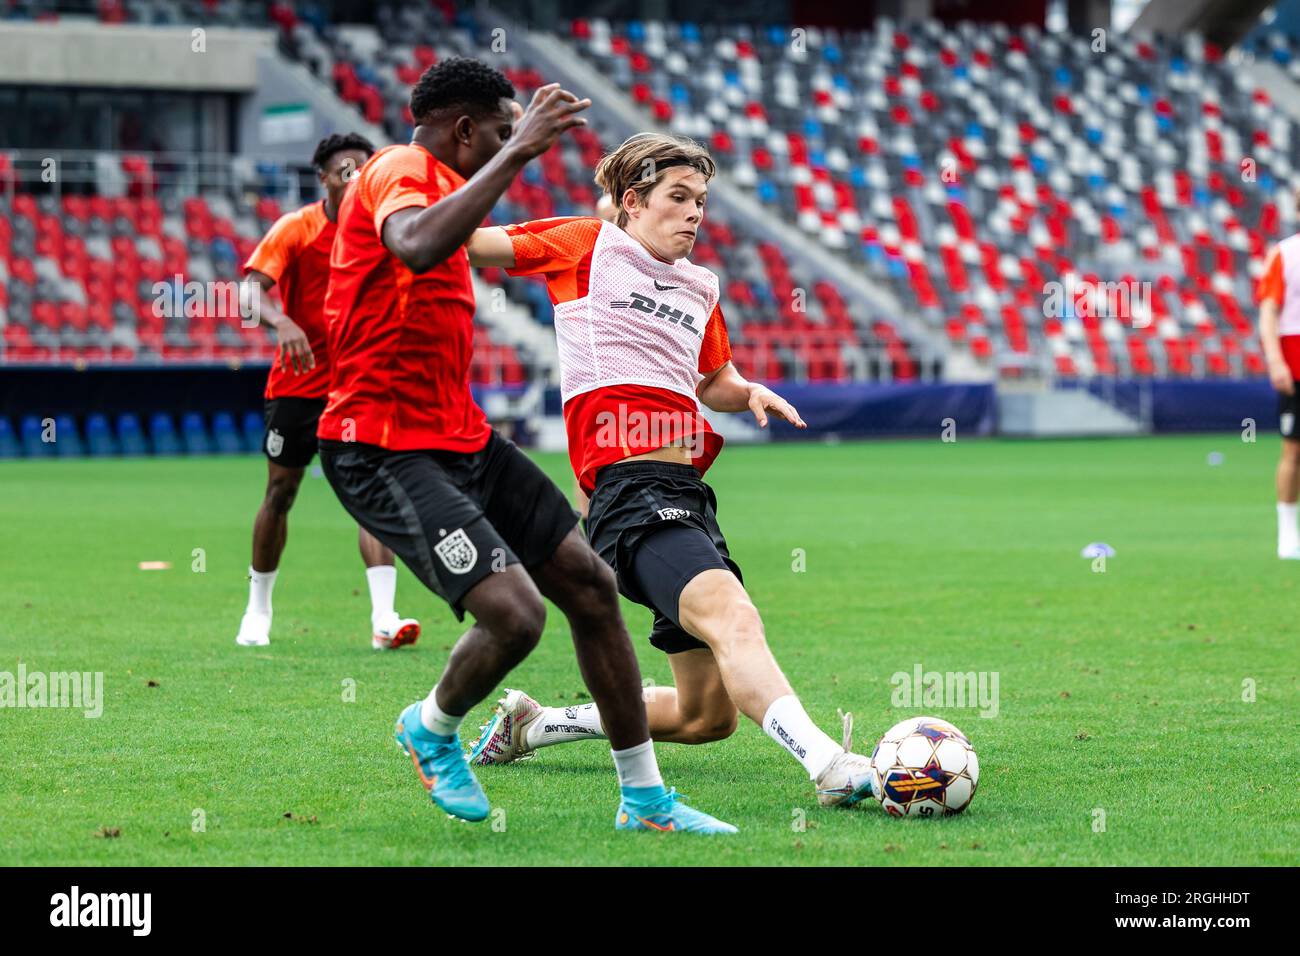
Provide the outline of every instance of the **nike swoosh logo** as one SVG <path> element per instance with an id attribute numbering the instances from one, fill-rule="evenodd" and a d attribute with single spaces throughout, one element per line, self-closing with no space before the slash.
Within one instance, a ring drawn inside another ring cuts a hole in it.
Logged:
<path id="1" fill-rule="evenodd" d="M 670 822 L 665 825 L 657 823 L 645 817 L 637 816 L 636 819 L 644 825 L 654 830 L 662 832 L 671 832 L 675 830 L 674 824 Z"/>
<path id="2" fill-rule="evenodd" d="M 654 285 L 657 290 L 662 291 L 666 291 L 678 289 L 681 287 L 674 286 L 660 285 L 657 280 L 654 280 Z"/>
<path id="3" fill-rule="evenodd" d="M 437 775 L 428 776 L 424 773 L 417 755 L 414 746 L 408 743 L 409 748 L 408 753 L 412 760 L 418 776 L 426 791 L 431 791 L 436 786 L 438 779 Z"/>

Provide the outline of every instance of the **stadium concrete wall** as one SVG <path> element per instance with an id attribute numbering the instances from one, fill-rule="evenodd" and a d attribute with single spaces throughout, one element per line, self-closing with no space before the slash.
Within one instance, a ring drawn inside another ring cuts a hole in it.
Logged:
<path id="1" fill-rule="evenodd" d="M 25 23 L 0 20 L 0 84 L 91 86 L 224 92 L 252 92 L 258 83 L 258 51 L 275 49 L 274 33 L 267 30 L 116 25 L 110 28 L 91 22 Z"/>

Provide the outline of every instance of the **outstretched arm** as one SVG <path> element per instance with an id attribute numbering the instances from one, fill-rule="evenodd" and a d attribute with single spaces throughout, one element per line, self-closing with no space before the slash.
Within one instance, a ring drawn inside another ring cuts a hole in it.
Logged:
<path id="1" fill-rule="evenodd" d="M 748 381 L 742 377 L 732 362 L 728 362 L 706 376 L 697 388 L 697 395 L 703 404 L 714 411 L 727 412 L 742 412 L 748 409 L 753 413 L 760 427 L 767 427 L 769 413 L 787 421 L 801 429 L 807 428 L 807 424 L 799 415 L 795 407 L 765 386 Z"/>
<path id="2" fill-rule="evenodd" d="M 383 222 L 382 237 L 384 245 L 413 272 L 422 273 L 440 264 L 466 243 L 528 161 L 546 151 L 566 129 L 586 124 L 586 119 L 575 115 L 590 106 L 590 100 L 581 100 L 555 83 L 538 89 L 507 144 L 463 186 L 427 208 L 411 207 L 394 212 Z"/>
<path id="3" fill-rule="evenodd" d="M 476 229 L 466 246 L 471 266 L 478 268 L 499 267 L 508 269 L 516 267 L 516 258 L 512 241 L 504 229 L 498 226 Z"/>

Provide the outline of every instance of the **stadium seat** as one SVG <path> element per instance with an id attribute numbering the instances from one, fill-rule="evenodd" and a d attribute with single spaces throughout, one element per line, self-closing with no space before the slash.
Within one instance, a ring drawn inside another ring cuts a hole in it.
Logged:
<path id="1" fill-rule="evenodd" d="M 150 454 L 150 447 L 138 416 L 131 413 L 125 413 L 118 416 L 116 424 L 117 438 L 122 454 L 128 456 L 142 456 Z"/>
<path id="2" fill-rule="evenodd" d="M 58 415 L 55 421 L 56 433 L 55 449 L 59 457 L 83 457 L 85 450 L 75 418 L 69 415 Z"/>
<path id="3" fill-rule="evenodd" d="M 235 425 L 234 417 L 228 412 L 218 412 L 213 417 L 212 434 L 215 451 L 222 454 L 238 454 L 244 452 L 244 445 L 240 435 Z"/>
<path id="4" fill-rule="evenodd" d="M 22 452 L 18 439 L 7 416 L 0 416 L 0 459 L 10 459 L 20 457 Z"/>
<path id="5" fill-rule="evenodd" d="M 86 447 L 90 455 L 94 457 L 114 456 L 120 453 L 120 449 L 110 427 L 107 417 L 99 413 L 95 413 L 88 416 L 86 422 Z"/>
<path id="6" fill-rule="evenodd" d="M 149 420 L 149 438 L 155 455 L 162 456 L 174 456 L 182 454 L 183 448 L 181 440 L 176 431 L 172 418 L 166 413 L 160 412 L 152 415 Z"/>
<path id="7" fill-rule="evenodd" d="M 52 432 L 48 429 L 57 427 L 54 421 L 50 419 L 42 419 L 35 416 L 24 416 L 20 424 L 22 446 L 26 457 L 33 458 L 52 457 L 57 454 L 53 441 L 46 441 L 47 437 L 57 438 L 57 432 Z"/>
<path id="8" fill-rule="evenodd" d="M 203 455 L 210 454 L 213 449 L 213 444 L 208 434 L 202 414 L 190 412 L 183 415 L 181 421 L 181 434 L 183 446 L 187 455 Z"/>
<path id="9" fill-rule="evenodd" d="M 265 432 L 265 420 L 263 412 L 249 411 L 242 418 L 242 433 L 244 449 L 249 452 L 260 452 L 263 438 Z"/>

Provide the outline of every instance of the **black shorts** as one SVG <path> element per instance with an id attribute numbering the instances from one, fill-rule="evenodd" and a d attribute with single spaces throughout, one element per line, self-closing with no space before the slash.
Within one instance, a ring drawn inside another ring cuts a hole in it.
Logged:
<path id="1" fill-rule="evenodd" d="M 708 646 L 681 629 L 677 605 L 684 586 L 704 569 L 728 569 L 744 582 L 740 568 L 731 558 L 716 517 L 716 496 L 692 465 L 663 462 L 639 461 L 609 465 L 599 471 L 590 504 L 587 529 L 593 548 L 614 568 L 621 594 L 653 611 L 655 615 L 650 641 L 657 648 L 669 654 Z"/>
<path id="2" fill-rule="evenodd" d="M 1289 394 L 1279 393 L 1278 409 L 1279 413 L 1279 430 L 1282 437 L 1293 440 L 1300 439 L 1300 432 L 1297 428 L 1297 411 L 1300 406 L 1297 394 Z"/>
<path id="3" fill-rule="evenodd" d="M 295 397 L 291 396 L 266 400 L 264 407 L 265 432 L 263 437 L 262 450 L 270 461 L 287 468 L 305 468 L 317 453 L 318 443 L 316 434 L 318 421 L 326 405 L 326 400 Z"/>
<path id="4" fill-rule="evenodd" d="M 395 451 L 355 442 L 319 441 L 323 471 L 345 509 L 376 538 L 392 549 L 427 587 L 448 602 L 459 619 L 464 619 L 463 597 L 488 574 L 519 562 L 530 571 L 550 558 L 579 520 L 561 490 L 512 442 L 492 431 L 485 447 L 474 454 L 435 450 Z"/>

